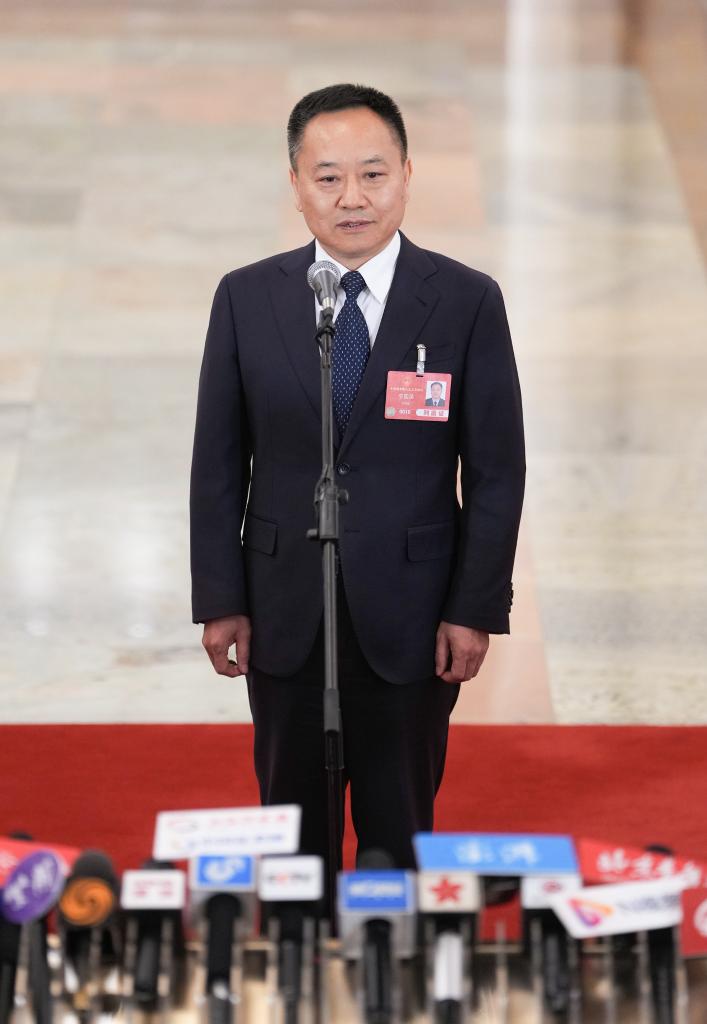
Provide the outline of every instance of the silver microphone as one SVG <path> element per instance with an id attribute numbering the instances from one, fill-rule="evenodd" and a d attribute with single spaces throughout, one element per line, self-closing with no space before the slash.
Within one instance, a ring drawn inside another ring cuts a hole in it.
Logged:
<path id="1" fill-rule="evenodd" d="M 335 264 L 326 260 L 321 260 L 312 264 L 307 271 L 307 281 L 309 285 L 315 292 L 318 302 L 323 309 L 334 310 L 336 301 L 336 289 L 339 284 L 341 275 Z"/>

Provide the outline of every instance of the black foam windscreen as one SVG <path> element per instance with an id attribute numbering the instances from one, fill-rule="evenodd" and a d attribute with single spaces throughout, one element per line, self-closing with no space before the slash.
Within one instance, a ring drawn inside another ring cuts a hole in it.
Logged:
<path id="1" fill-rule="evenodd" d="M 216 981 L 228 983 L 230 972 L 234 921 L 240 916 L 242 908 L 238 897 L 228 893 L 216 893 L 207 900 L 205 911 L 208 923 L 207 969 L 207 982 L 210 989 Z"/>
<path id="2" fill-rule="evenodd" d="M 375 848 L 370 848 L 359 853 L 357 857 L 356 866 L 356 870 L 391 870 L 395 868 L 395 864 L 391 855 L 386 850 Z"/>

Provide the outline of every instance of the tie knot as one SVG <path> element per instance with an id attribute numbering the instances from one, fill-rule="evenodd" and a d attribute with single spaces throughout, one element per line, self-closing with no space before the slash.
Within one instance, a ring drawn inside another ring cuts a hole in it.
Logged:
<path id="1" fill-rule="evenodd" d="M 360 292 L 366 287 L 366 283 L 362 275 L 357 271 L 350 271 L 341 276 L 340 284 L 344 291 L 348 300 L 350 299 L 355 301 Z"/>

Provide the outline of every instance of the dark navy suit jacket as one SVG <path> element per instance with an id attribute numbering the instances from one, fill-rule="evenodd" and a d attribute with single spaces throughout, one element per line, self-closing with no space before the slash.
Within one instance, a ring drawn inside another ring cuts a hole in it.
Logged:
<path id="1" fill-rule="evenodd" d="M 382 320 L 343 439 L 335 435 L 337 473 L 350 496 L 341 518 L 340 568 L 358 640 L 371 668 L 392 683 L 408 683 L 434 674 L 435 633 L 441 620 L 498 633 L 509 632 L 513 566 L 524 490 L 525 460 L 521 396 L 503 298 L 495 279 L 443 256 L 418 248 L 404 236 Z M 321 469 L 320 355 L 316 344 L 314 295 L 306 282 L 306 270 L 315 259 L 313 243 L 227 273 L 216 288 L 201 366 L 191 480 L 192 621 L 248 613 L 252 623 L 251 664 L 265 672 L 285 677 L 304 664 L 313 642 L 323 610 L 321 546 L 305 537 L 314 523 L 313 494 Z M 384 418 L 387 371 L 416 368 L 418 342 L 426 344 L 426 371 L 452 374 L 448 420 L 412 422 Z M 462 504 L 457 499 L 457 466 L 460 459 Z"/>

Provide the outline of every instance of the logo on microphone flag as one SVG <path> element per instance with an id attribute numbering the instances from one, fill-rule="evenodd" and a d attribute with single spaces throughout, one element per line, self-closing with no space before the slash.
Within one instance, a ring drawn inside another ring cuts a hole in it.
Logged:
<path id="1" fill-rule="evenodd" d="M 430 891 L 436 898 L 439 905 L 443 904 L 446 900 L 456 904 L 459 903 L 461 884 L 453 882 L 447 878 L 443 878 L 434 886 L 430 887 Z"/>
<path id="2" fill-rule="evenodd" d="M 0 907 L 4 918 L 16 924 L 24 924 L 44 916 L 56 902 L 64 887 L 65 877 L 61 860 L 51 850 L 35 850 L 16 864 L 6 881 L 4 887 L 0 893 Z"/>
<path id="3" fill-rule="evenodd" d="M 558 876 L 526 876 L 521 879 L 521 904 L 524 909 L 542 909 L 551 907 L 550 900 L 555 896 L 564 892 L 580 890 L 584 887 L 580 875 L 567 874 Z"/>
<path id="4" fill-rule="evenodd" d="M 573 892 L 561 893 L 551 899 L 551 906 L 573 938 L 579 939 L 673 927 L 682 921 L 681 896 L 685 881 L 678 877 L 641 882 L 631 882 L 589 887 Z"/>
<path id="5" fill-rule="evenodd" d="M 308 901 L 319 900 L 322 896 L 324 867 L 322 857 L 301 855 L 290 857 L 264 857 L 260 863 L 258 879 L 258 894 L 262 900 L 273 901 L 303 900 Z"/>
<path id="6" fill-rule="evenodd" d="M 414 911 L 416 905 L 412 872 L 391 869 L 348 872 L 341 872 L 338 877 L 338 896 L 340 912 L 354 911 L 365 912 L 386 911 L 405 913 Z"/>
<path id="7" fill-rule="evenodd" d="M 470 872 L 458 871 L 423 871 L 418 876 L 418 901 L 420 911 L 427 913 L 476 913 L 481 905 L 479 880 L 477 876 Z"/>
<path id="8" fill-rule="evenodd" d="M 193 891 L 252 891 L 255 887 L 255 862 L 252 856 L 221 856 L 205 855 L 190 859 L 190 884 Z"/>
<path id="9" fill-rule="evenodd" d="M 185 906 L 186 886 L 186 877 L 183 871 L 176 869 L 136 869 L 123 872 L 121 891 L 121 906 L 126 910 L 180 910 Z"/>
<path id="10" fill-rule="evenodd" d="M 600 923 L 615 912 L 612 907 L 604 904 L 600 904 L 576 898 L 570 898 L 568 902 L 577 915 L 580 921 L 586 926 L 592 928 L 596 928 Z"/>
<path id="11" fill-rule="evenodd" d="M 301 809 L 298 805 L 271 805 L 266 807 L 201 809 L 176 811 L 162 811 L 157 814 L 153 850 L 153 855 L 157 860 L 186 859 L 206 855 L 226 857 L 236 855 L 287 854 L 294 853 L 299 846 Z"/>

